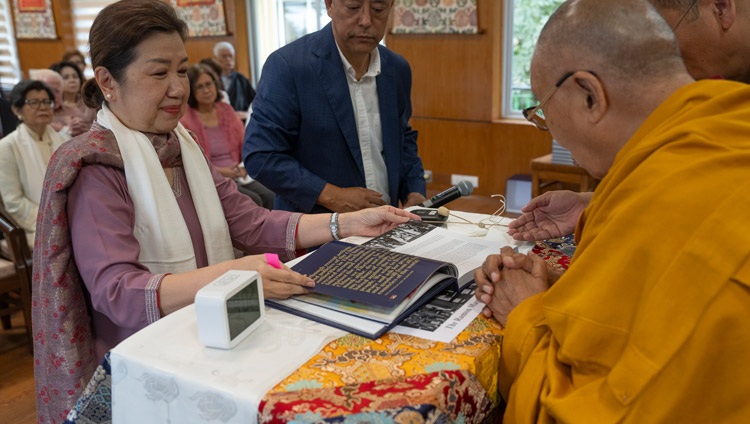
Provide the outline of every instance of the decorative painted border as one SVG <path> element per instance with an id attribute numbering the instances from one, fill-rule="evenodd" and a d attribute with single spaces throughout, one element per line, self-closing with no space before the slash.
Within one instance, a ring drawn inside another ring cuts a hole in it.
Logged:
<path id="1" fill-rule="evenodd" d="M 478 34 L 477 17 L 477 0 L 395 0 L 393 13 L 394 17 L 393 26 L 391 33 L 398 34 Z"/>
<path id="2" fill-rule="evenodd" d="M 198 37 L 221 36 L 227 35 L 227 29 L 224 6 L 223 0 L 169 0 L 176 10 L 178 14 L 188 25 L 188 35 L 191 37 Z"/>
<path id="3" fill-rule="evenodd" d="M 13 4 L 15 20 L 15 30 L 17 39 L 58 39 L 53 11 L 52 9 L 51 0 L 14 0 Z"/>

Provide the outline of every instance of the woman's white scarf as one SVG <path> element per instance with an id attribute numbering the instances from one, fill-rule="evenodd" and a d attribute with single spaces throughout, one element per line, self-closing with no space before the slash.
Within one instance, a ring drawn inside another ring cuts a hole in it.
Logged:
<path id="1" fill-rule="evenodd" d="M 153 273 L 173 273 L 189 271 L 197 268 L 194 249 L 187 226 L 153 145 L 143 133 L 126 128 L 105 104 L 97 116 L 97 122 L 114 133 L 123 161 L 128 190 L 134 204 L 135 214 L 134 234 L 140 245 L 139 261 Z M 179 140 L 183 165 L 203 234 L 209 265 L 235 258 L 225 217 L 206 159 L 197 144 L 182 125 L 178 124 L 174 131 Z"/>
<path id="2" fill-rule="evenodd" d="M 24 194 L 38 205 L 40 203 L 44 177 L 46 172 L 47 164 L 43 159 L 36 140 L 38 139 L 39 135 L 30 130 L 26 124 L 19 123 L 17 130 L 7 136 L 15 138 L 15 143 L 18 149 L 20 156 L 20 162 L 19 171 L 24 173 L 28 191 Z M 51 151 L 54 152 L 60 145 L 64 143 L 65 139 L 54 130 L 48 124 L 43 135 L 42 133 L 42 142 L 51 144 Z"/>

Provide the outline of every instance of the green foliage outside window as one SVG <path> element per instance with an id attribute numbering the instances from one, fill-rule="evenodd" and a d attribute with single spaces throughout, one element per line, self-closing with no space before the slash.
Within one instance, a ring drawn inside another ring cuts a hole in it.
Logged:
<path id="1" fill-rule="evenodd" d="M 512 46 L 513 50 L 511 84 L 512 106 L 514 111 L 518 111 L 535 104 L 536 100 L 530 90 L 529 71 L 531 59 L 537 39 L 542 28 L 551 14 L 562 4 L 564 0 L 518 0 L 513 2 L 514 21 Z"/>

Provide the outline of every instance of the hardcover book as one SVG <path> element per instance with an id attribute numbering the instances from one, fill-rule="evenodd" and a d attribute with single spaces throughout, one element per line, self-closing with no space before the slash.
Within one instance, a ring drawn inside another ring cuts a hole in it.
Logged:
<path id="1" fill-rule="evenodd" d="M 473 279 L 473 271 L 484 258 L 477 250 L 497 252 L 497 244 L 457 238 L 446 231 L 418 221 L 413 221 L 402 225 L 360 246 L 340 241 L 330 242 L 308 255 L 291 267 L 295 270 L 310 277 L 316 284 L 313 293 L 298 296 L 285 300 L 266 300 L 269 306 L 355 333 L 368 338 L 377 338 L 398 324 L 421 306 L 448 288 L 458 290 Z M 464 247 L 474 257 L 461 257 L 460 247 Z M 447 258 L 460 260 L 461 265 L 434 256 L 438 254 Z M 410 248 L 430 256 L 403 253 Z"/>

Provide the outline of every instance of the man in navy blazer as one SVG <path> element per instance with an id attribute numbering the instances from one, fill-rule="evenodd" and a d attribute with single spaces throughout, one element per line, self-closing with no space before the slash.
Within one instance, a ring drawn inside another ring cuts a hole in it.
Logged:
<path id="1" fill-rule="evenodd" d="M 331 23 L 321 30 L 280 48 L 267 59 L 259 82 L 243 149 L 243 158 L 248 173 L 276 193 L 274 209 L 304 212 L 344 212 L 385 204 L 412 206 L 425 200 L 425 186 L 423 166 L 417 152 L 417 132 L 410 127 L 411 105 L 411 70 L 405 59 L 378 44 L 383 37 L 393 0 L 325 0 Z"/>

